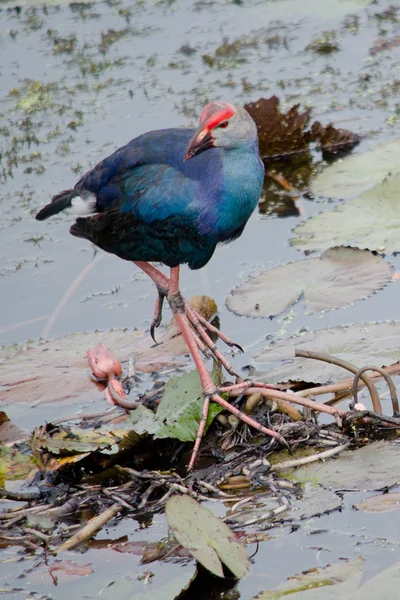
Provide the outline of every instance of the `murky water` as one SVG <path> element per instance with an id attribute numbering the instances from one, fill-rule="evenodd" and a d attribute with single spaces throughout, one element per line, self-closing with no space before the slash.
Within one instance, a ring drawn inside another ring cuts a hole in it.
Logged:
<path id="1" fill-rule="evenodd" d="M 360 152 L 399 135 L 398 97 L 392 84 L 400 74 L 400 55 L 394 50 L 373 56 L 368 52 L 377 38 L 394 33 L 399 22 L 375 16 L 390 6 L 389 0 L 367 8 L 366 2 L 330 0 L 320 4 L 305 0 L 188 2 L 160 0 L 156 2 L 119 1 L 16 9 L 8 2 L 0 2 L 0 68 L 0 306 L 0 346 L 40 337 L 61 299 L 79 273 L 94 259 L 92 246 L 67 234 L 72 217 L 65 214 L 40 224 L 32 216 L 55 193 L 72 186 L 81 174 L 117 147 L 144 131 L 178 125 L 194 125 L 203 105 L 214 98 L 243 103 L 276 94 L 285 108 L 297 103 L 313 108 L 313 118 L 352 130 L 365 137 L 356 151 Z M 341 310 L 319 315 L 305 315 L 301 304 L 274 321 L 239 318 L 225 309 L 224 300 L 231 289 L 265 266 L 273 266 L 299 258 L 299 252 L 289 246 L 290 230 L 301 220 L 297 217 L 280 218 L 254 215 L 240 240 L 218 249 L 211 262 L 199 273 L 182 268 L 182 288 L 187 297 L 206 292 L 218 301 L 222 328 L 246 347 L 246 354 L 232 359 L 237 369 L 250 362 L 253 354 L 262 347 L 266 335 L 282 336 L 305 327 L 312 329 L 367 320 L 396 319 L 399 315 L 397 287 L 389 286 L 367 300 Z M 400 536 L 391 518 L 354 513 L 348 500 L 344 513 L 310 521 L 293 534 L 287 528 L 274 532 L 274 540 L 260 545 L 252 575 L 238 585 L 238 598 L 249 599 L 260 589 L 271 587 L 296 571 L 335 561 L 340 556 L 365 555 L 371 573 L 397 556 Z M 83 330 L 149 326 L 155 296 L 151 283 L 130 264 L 105 254 L 62 308 L 49 333 L 52 337 Z M 110 582 L 116 569 L 136 581 L 138 558 L 91 550 L 81 558 L 100 566 L 92 577 L 55 588 L 50 581 L 25 578 L 20 587 L 40 593 L 37 597 L 67 598 L 71 591 L 93 599 Z M 6 411 L 20 426 L 30 428 L 53 417 L 71 414 L 68 406 L 30 409 L 9 406 Z M 334 31 L 339 51 L 324 56 L 305 49 L 325 31 Z M 0 578 L 0 587 L 15 586 L 20 567 L 14 564 L 15 578 L 7 566 Z M 310 216 L 324 208 L 320 202 L 303 199 L 304 216 Z M 157 516 L 158 525 L 144 533 L 157 539 L 165 533 L 165 522 Z M 116 598 L 111 587 L 102 592 L 103 598 Z M 91 405 L 91 410 L 103 406 L 100 394 Z M 310 535 L 312 529 L 329 529 L 329 533 Z M 118 528 L 108 530 L 110 538 L 121 533 Z M 391 257 L 391 261 L 399 271 L 400 259 Z M 135 539 L 135 522 L 131 531 L 123 531 Z M 25 590 L 11 597 L 27 598 Z M 379 543 L 386 535 L 392 542 Z"/>

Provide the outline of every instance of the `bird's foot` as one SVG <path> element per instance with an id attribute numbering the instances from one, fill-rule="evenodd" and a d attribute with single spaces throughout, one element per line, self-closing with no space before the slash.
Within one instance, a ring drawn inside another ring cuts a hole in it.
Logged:
<path id="1" fill-rule="evenodd" d="M 193 334 L 197 345 L 206 357 L 213 356 L 225 369 L 230 375 L 237 377 L 237 374 L 219 350 L 209 335 L 205 328 L 214 333 L 214 329 L 218 332 L 220 331 L 212 325 L 198 313 L 187 303 L 185 301 L 185 312 L 188 320 L 193 329 Z"/>
<path id="2" fill-rule="evenodd" d="M 282 445 L 290 450 L 289 446 L 284 437 L 276 431 L 265 427 L 256 421 L 221 397 L 218 390 L 214 386 L 214 391 L 204 393 L 204 402 L 200 422 L 195 441 L 194 446 L 188 468 L 189 471 L 193 469 L 195 463 L 199 452 L 201 441 L 204 433 L 208 415 L 210 400 L 215 402 L 234 415 L 240 420 L 262 433 L 278 440 Z M 209 386 L 213 385 L 211 378 L 210 376 Z M 206 389 L 210 389 L 207 385 Z M 204 387 L 204 381 L 202 380 L 203 385 Z"/>
<path id="3" fill-rule="evenodd" d="M 241 351 L 239 352 L 244 352 L 243 348 L 238 344 L 234 342 L 220 331 L 220 330 L 203 317 L 199 312 L 187 305 L 186 305 L 189 309 L 189 313 L 191 313 L 200 324 L 211 333 L 217 336 L 222 341 L 227 345 L 231 347 L 235 347 Z M 192 323 L 192 319 L 187 310 L 187 316 Z"/>

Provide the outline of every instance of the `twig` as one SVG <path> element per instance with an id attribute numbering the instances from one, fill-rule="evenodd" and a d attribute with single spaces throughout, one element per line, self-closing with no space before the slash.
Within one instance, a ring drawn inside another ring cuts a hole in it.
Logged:
<path id="1" fill-rule="evenodd" d="M 197 484 L 205 489 L 210 492 L 214 493 L 214 494 L 224 498 L 225 502 L 226 501 L 237 498 L 237 496 L 233 496 L 224 492 L 211 484 L 207 482 L 198 479 Z"/>
<path id="2" fill-rule="evenodd" d="M 356 373 L 354 377 L 353 384 L 353 395 L 355 403 L 359 402 L 358 401 L 358 381 L 361 377 L 364 372 L 368 370 L 374 371 L 380 373 L 385 380 L 389 388 L 393 409 L 393 416 L 399 416 L 399 406 L 396 388 L 392 379 L 390 375 L 383 369 L 379 367 L 373 366 L 366 366 L 359 369 Z"/>
<path id="3" fill-rule="evenodd" d="M 256 515 L 258 516 L 256 517 L 240 523 L 241 528 L 242 527 L 260 523 L 262 521 L 268 520 L 289 509 L 290 507 L 290 503 L 289 499 L 285 496 L 280 496 L 279 500 L 280 506 L 275 509 L 270 510 L 265 513 Z M 231 523 L 234 519 L 234 515 L 230 515 L 230 516 L 224 519 L 222 519 L 228 523 Z"/>
<path id="4" fill-rule="evenodd" d="M 307 457 L 299 459 L 295 459 L 282 462 L 271 466 L 271 471 L 275 471 L 288 469 L 318 461 L 319 460 L 324 460 L 333 456 L 343 451 L 350 445 L 350 441 L 341 445 L 329 450 Z"/>
<path id="5" fill-rule="evenodd" d="M 255 495 L 251 496 L 243 498 L 235 503 L 231 508 L 230 510 L 232 514 L 236 512 L 239 508 L 241 508 L 246 504 L 251 501 L 255 498 Z"/>
<path id="6" fill-rule="evenodd" d="M 130 510 L 132 510 L 132 506 L 130 505 L 119 496 L 116 494 L 106 489 L 103 489 L 103 494 L 117 502 L 122 506 Z"/>
<path id="7" fill-rule="evenodd" d="M 296 357 L 310 358 L 322 361 L 339 366 L 355 374 L 358 372 L 358 368 L 351 363 L 330 355 L 328 353 L 300 350 L 296 349 L 295 354 Z M 371 398 L 373 406 L 375 412 L 383 413 L 378 393 L 375 386 L 369 377 L 363 374 L 360 377 L 368 388 Z"/>
<path id="8" fill-rule="evenodd" d="M 54 550 L 55 553 L 71 549 L 86 539 L 90 537 L 105 525 L 110 520 L 114 517 L 121 511 L 121 507 L 119 503 L 116 503 L 97 516 L 90 519 L 86 525 L 70 538 L 63 542 L 59 547 Z"/>
<path id="9" fill-rule="evenodd" d="M 26 501 L 37 500 L 41 497 L 41 493 L 37 491 L 33 492 L 13 492 L 8 490 L 3 487 L 0 487 L 0 498 L 5 498 L 9 500 L 20 501 Z"/>
<path id="10" fill-rule="evenodd" d="M 52 536 L 45 534 L 35 529 L 29 527 L 25 527 L 24 530 L 27 533 L 33 535 L 38 538 L 47 543 L 51 538 Z"/>
<path id="11" fill-rule="evenodd" d="M 49 507 L 53 506 L 53 504 L 46 506 L 42 505 L 21 509 L 7 511 L 0 513 L 0 520 L 11 520 L 16 522 L 30 514 L 33 514 L 41 512 Z M 9 526 L 9 524 L 6 525 Z"/>

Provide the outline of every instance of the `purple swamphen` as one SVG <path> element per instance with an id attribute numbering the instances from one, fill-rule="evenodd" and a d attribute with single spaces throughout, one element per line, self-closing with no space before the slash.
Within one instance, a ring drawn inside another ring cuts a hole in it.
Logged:
<path id="1" fill-rule="evenodd" d="M 72 235 L 87 239 L 107 252 L 133 262 L 149 275 L 158 289 L 158 297 L 150 334 L 154 337 L 154 328 L 160 325 L 163 300 L 167 297 L 177 323 L 181 330 L 199 372 L 205 397 L 204 408 L 189 468 L 193 467 L 204 429 L 210 400 L 216 401 L 232 412 L 234 408 L 218 394 L 202 359 L 200 351 L 210 352 L 232 373 L 232 369 L 216 348 L 206 330 L 216 330 L 184 301 L 179 290 L 179 267 L 186 262 L 191 269 L 200 269 L 210 260 L 218 243 L 230 241 L 240 236 L 260 197 L 264 175 L 264 167 L 259 155 L 256 124 L 244 108 L 223 102 L 212 102 L 203 109 L 197 130 L 178 128 L 153 131 L 140 135 L 102 161 L 80 179 L 74 188 L 60 193 L 36 215 L 36 219 L 43 220 L 69 207 L 76 213 L 89 216 L 79 217 L 69 230 Z M 277 433 L 267 429 L 240 413 L 240 417 L 259 430 L 277 438 Z M 161 262 L 171 268 L 169 278 L 147 261 Z M 236 345 L 219 332 L 219 337 L 230 345 Z"/>

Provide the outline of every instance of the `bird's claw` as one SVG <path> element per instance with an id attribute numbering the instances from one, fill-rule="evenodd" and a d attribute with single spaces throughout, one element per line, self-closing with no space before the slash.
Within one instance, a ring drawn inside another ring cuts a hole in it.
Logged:
<path id="1" fill-rule="evenodd" d="M 155 338 L 155 329 L 161 325 L 162 319 L 162 311 L 164 300 L 168 293 L 168 288 L 164 288 L 158 287 L 158 296 L 155 308 L 152 322 L 150 328 L 150 333 L 154 343 L 158 344 Z"/>

